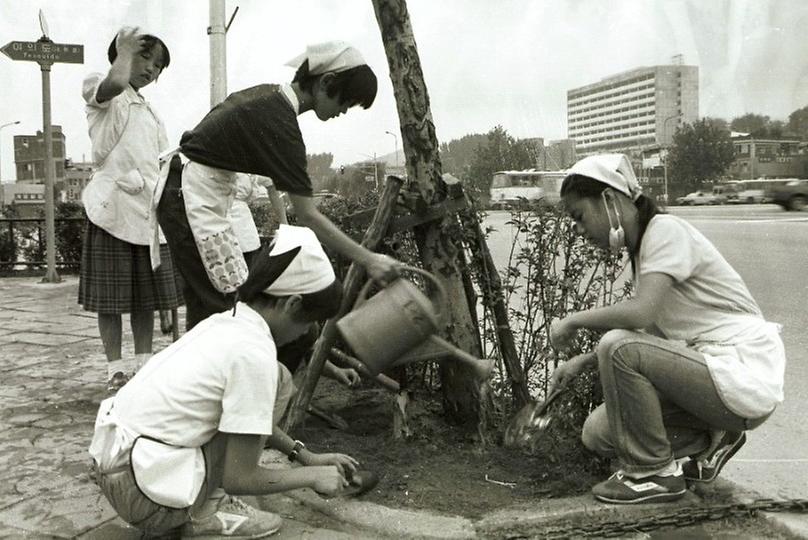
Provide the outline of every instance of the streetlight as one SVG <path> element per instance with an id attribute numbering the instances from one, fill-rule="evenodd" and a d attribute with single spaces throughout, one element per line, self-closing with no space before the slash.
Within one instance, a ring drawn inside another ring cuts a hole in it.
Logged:
<path id="1" fill-rule="evenodd" d="M 8 126 L 20 124 L 19 120 L 11 122 L 10 122 L 0 125 L 0 130 Z M 2 170 L 0 167 L 0 183 L 2 183 Z M 0 144 L 0 150 L 2 145 L 3 144 Z"/>
<path id="2" fill-rule="evenodd" d="M 664 186 L 664 195 L 663 195 L 665 204 L 669 203 L 668 202 L 668 188 L 667 169 L 668 153 L 666 150 L 663 162 Z M 669 120 L 675 119 L 679 119 L 679 113 L 668 117 L 664 119 L 663 124 L 663 137 L 667 135 L 667 124 Z M 670 147 L 672 141 L 666 146 Z"/>
<path id="3" fill-rule="evenodd" d="M 385 131 L 385 133 L 391 135 L 394 139 L 395 159 L 396 169 L 399 166 L 397 148 L 397 135 L 394 133 L 390 131 Z"/>

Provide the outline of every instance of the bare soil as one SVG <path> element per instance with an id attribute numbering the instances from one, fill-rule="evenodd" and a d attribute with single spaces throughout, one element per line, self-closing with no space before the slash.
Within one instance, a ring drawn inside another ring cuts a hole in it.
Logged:
<path id="1" fill-rule="evenodd" d="M 582 494 L 603 477 L 603 473 L 581 465 L 580 460 L 574 463 L 552 462 L 540 454 L 503 447 L 498 433 L 488 433 L 483 444 L 478 435 L 451 425 L 444 416 L 436 395 L 416 394 L 408 408 L 408 423 L 413 435 L 404 439 L 393 439 L 394 396 L 385 390 L 366 386 L 351 391 L 323 378 L 313 401 L 320 408 L 345 420 L 349 426 L 347 430 L 334 429 L 318 418 L 310 416 L 294 435 L 307 442 L 314 451 L 344 452 L 359 460 L 362 468 L 374 471 L 381 478 L 376 488 L 362 496 L 363 500 L 403 509 L 426 509 L 436 512 L 478 518 L 489 511 L 519 503 L 538 503 L 541 499 Z"/>

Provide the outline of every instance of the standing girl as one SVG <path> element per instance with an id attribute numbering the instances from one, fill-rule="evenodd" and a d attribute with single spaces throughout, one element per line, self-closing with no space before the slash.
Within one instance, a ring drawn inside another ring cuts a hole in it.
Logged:
<path id="1" fill-rule="evenodd" d="M 325 245 L 365 267 L 372 278 L 386 282 L 396 276 L 398 263 L 390 257 L 372 252 L 351 239 L 318 210 L 312 198 L 312 183 L 306 170 L 306 149 L 298 123 L 297 116 L 311 110 L 323 121 L 338 117 L 356 104 L 368 109 L 375 99 L 377 88 L 376 76 L 356 49 L 343 42 L 330 42 L 312 46 L 290 63 L 297 71 L 291 84 L 279 85 L 264 84 L 233 93 L 209 112 L 194 129 L 183 134 L 177 153 L 183 153 L 190 161 L 179 170 L 176 156 L 164 166 L 162 177 L 168 179 L 156 191 L 154 203 L 158 217 L 185 283 L 188 304 L 186 322 L 189 329 L 209 315 L 232 308 L 233 294 L 248 275 L 241 244 L 228 218 L 237 189 L 237 173 L 247 173 L 270 177 L 278 190 L 287 192 L 299 223 L 310 227 Z M 153 257 L 158 258 L 152 243 Z"/>
<path id="2" fill-rule="evenodd" d="M 551 324 L 551 344 L 562 350 L 567 349 L 579 329 L 607 330 L 594 353 L 579 355 L 557 368 L 552 377 L 553 385 L 564 385 L 589 365 L 597 364 L 606 402 L 591 413 L 583 427 L 582 439 L 586 447 L 604 456 L 618 458 L 621 470 L 592 488 L 595 498 L 608 503 L 631 503 L 676 500 L 686 493 L 686 481 L 712 482 L 728 459 L 745 443 L 745 432 L 762 424 L 783 400 L 785 356 L 778 325 L 767 322 L 740 276 L 706 238 L 689 223 L 677 217 L 660 213 L 650 199 L 642 194 L 627 157 L 618 153 L 587 157 L 574 165 L 562 183 L 561 196 L 578 230 L 602 248 L 627 249 L 632 260 L 636 292 L 631 299 L 609 306 L 574 313 Z"/>
<path id="3" fill-rule="evenodd" d="M 116 392 L 151 354 L 155 311 L 175 309 L 181 303 L 170 256 L 164 241 L 160 246 L 164 265 L 152 272 L 149 257 L 149 211 L 152 194 L 158 178 L 158 156 L 167 145 L 164 125 L 139 91 L 157 78 L 170 62 L 169 52 L 163 41 L 152 35 L 139 34 L 137 28 L 123 28 L 111 42 L 107 54 L 112 67 L 107 74 L 93 73 L 84 80 L 83 90 L 94 162 L 97 168 L 82 195 L 88 218 L 83 247 L 78 301 L 86 310 L 98 312 L 98 326 L 108 363 L 108 391 Z M 134 340 L 135 358 L 127 363 L 121 360 L 122 313 L 129 313 Z"/>

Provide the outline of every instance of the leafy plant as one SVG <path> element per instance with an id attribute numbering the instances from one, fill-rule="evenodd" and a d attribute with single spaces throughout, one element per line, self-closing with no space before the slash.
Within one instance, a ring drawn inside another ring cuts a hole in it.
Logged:
<path id="1" fill-rule="evenodd" d="M 572 222 L 561 207 L 523 201 L 522 206 L 512 211 L 508 224 L 516 230 L 506 265 L 500 272 L 503 299 L 508 307 L 509 321 L 514 337 L 520 363 L 532 395 L 540 400 L 544 398 L 552 371 L 558 364 L 573 355 L 594 350 L 600 337 L 597 332 L 580 331 L 569 353 L 558 353 L 549 344 L 549 328 L 551 322 L 573 312 L 611 304 L 624 298 L 632 291 L 626 270 L 627 263 L 620 257 L 596 248 L 575 233 Z M 581 428 L 588 413 L 603 400 L 597 373 L 593 371 L 581 375 L 554 405 L 554 422 L 540 444 L 541 452 L 550 459 L 571 459 L 575 452 L 581 453 L 578 458 L 590 464 L 592 459 L 579 442 Z M 501 425 L 513 415 L 511 389 L 501 360 L 492 385 L 497 414 Z M 502 357 L 497 352 L 496 328 L 490 305 L 485 305 L 484 342 L 491 350 L 488 357 Z M 478 274 L 478 287 L 487 286 L 482 276 Z"/>

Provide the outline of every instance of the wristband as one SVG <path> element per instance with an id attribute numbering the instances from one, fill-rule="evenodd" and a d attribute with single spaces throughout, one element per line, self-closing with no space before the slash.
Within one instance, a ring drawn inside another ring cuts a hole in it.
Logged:
<path id="1" fill-rule="evenodd" d="M 305 449 L 304 443 L 299 440 L 295 440 L 293 448 L 288 455 L 288 461 L 292 462 L 296 461 L 298 457 L 301 450 Z"/>

